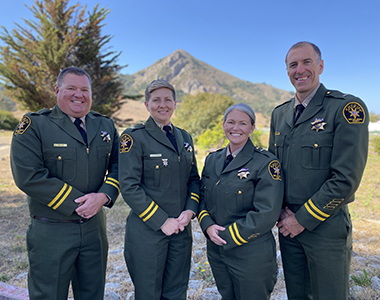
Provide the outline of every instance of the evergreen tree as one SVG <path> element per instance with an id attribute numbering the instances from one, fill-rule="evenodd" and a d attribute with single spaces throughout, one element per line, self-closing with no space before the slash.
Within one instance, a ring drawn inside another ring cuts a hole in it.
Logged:
<path id="1" fill-rule="evenodd" d="M 22 104 L 24 108 L 35 111 L 44 107 L 53 107 L 56 102 L 55 91 L 56 79 L 60 70 L 70 66 L 76 66 L 85 69 L 90 75 L 92 79 L 93 95 L 93 107 L 100 112 L 109 115 L 117 106 L 117 102 L 121 100 L 122 86 L 118 78 L 118 72 L 122 67 L 116 64 L 116 60 L 120 53 L 108 52 L 104 53 L 103 49 L 112 37 L 101 35 L 101 23 L 110 11 L 106 9 L 99 9 L 97 5 L 87 19 L 85 18 L 86 6 L 80 9 L 79 4 L 68 6 L 69 0 L 36 0 L 34 5 L 28 8 L 32 11 L 35 20 L 25 20 L 26 27 L 18 26 L 10 32 L 2 26 L 3 32 L 0 37 L 7 45 L 0 47 L 0 77 L 4 80 L 6 89 L 9 96 Z"/>

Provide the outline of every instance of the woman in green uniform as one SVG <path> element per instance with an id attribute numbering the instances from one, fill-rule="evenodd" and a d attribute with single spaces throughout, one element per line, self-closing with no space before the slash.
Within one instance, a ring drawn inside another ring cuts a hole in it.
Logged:
<path id="1" fill-rule="evenodd" d="M 121 137 L 119 151 L 119 170 L 121 194 L 126 202 L 132 209 L 128 217 L 126 227 L 124 254 L 129 272 L 135 287 L 135 300 L 141 300 L 168 299 L 185 300 L 189 277 L 192 240 L 191 225 L 190 221 L 198 210 L 200 181 L 197 169 L 192 138 L 187 132 L 174 126 L 171 122 L 171 117 L 176 106 L 175 91 L 170 83 L 161 79 L 152 82 L 147 88 L 145 94 L 145 106 L 150 113 L 150 117 L 147 122 L 125 130 Z"/>
<path id="2" fill-rule="evenodd" d="M 255 147 L 249 137 L 255 129 L 255 116 L 251 107 L 240 102 L 228 108 L 224 114 L 223 129 L 229 142 L 228 146 L 207 156 L 202 174 L 201 191 L 201 196 L 198 219 L 202 229 L 207 238 L 207 254 L 218 289 L 223 299 L 269 299 L 275 284 L 277 267 L 275 242 L 271 230 L 279 217 L 283 195 L 283 183 L 281 177 L 280 164 L 274 155 L 262 149 Z"/>

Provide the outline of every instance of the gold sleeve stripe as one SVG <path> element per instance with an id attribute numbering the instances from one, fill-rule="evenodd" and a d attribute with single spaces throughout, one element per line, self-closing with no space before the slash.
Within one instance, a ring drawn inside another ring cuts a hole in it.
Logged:
<path id="1" fill-rule="evenodd" d="M 310 198 L 308 201 L 308 202 L 313 209 L 322 216 L 328 218 L 330 215 L 327 214 L 318 209 L 311 200 Z"/>
<path id="2" fill-rule="evenodd" d="M 145 217 L 143 216 L 145 215 L 151 210 L 155 203 L 153 202 L 155 201 L 152 201 L 148 208 L 138 216 L 141 218 Z"/>
<path id="3" fill-rule="evenodd" d="M 191 196 L 191 200 L 192 199 L 198 203 L 199 203 L 199 199 L 193 196 Z"/>
<path id="4" fill-rule="evenodd" d="M 247 241 L 242 238 L 237 227 L 236 221 L 233 225 L 234 230 L 236 234 L 236 237 L 243 243 L 247 243 Z"/>
<path id="5" fill-rule="evenodd" d="M 202 219 L 206 216 L 208 215 L 209 217 L 209 213 L 205 210 L 203 210 L 199 213 L 198 218 L 199 223 L 201 223 Z"/>
<path id="6" fill-rule="evenodd" d="M 233 231 L 232 226 L 229 226 L 229 230 L 232 238 L 236 244 L 240 246 L 241 245 L 243 244 L 241 243 L 237 240 Z"/>
<path id="7" fill-rule="evenodd" d="M 66 189 L 68 185 L 65 183 L 63 187 L 53 200 L 49 203 L 48 202 L 48 207 L 50 207 L 59 199 Z"/>
<path id="8" fill-rule="evenodd" d="M 111 177 L 108 177 L 107 180 L 112 181 L 116 184 L 119 185 L 119 181 Z"/>
<path id="9" fill-rule="evenodd" d="M 112 182 L 107 179 L 105 182 L 107 184 L 114 186 L 118 191 L 120 194 L 120 189 L 118 185 Z"/>
<path id="10" fill-rule="evenodd" d="M 157 211 L 158 207 L 158 206 L 156 203 L 155 206 L 153 210 L 152 210 L 150 214 L 143 219 L 141 219 L 145 222 L 152 217 L 153 214 Z"/>
<path id="11" fill-rule="evenodd" d="M 325 221 L 326 219 L 327 218 L 323 218 L 319 216 L 315 213 L 312 211 L 307 202 L 305 203 L 305 207 L 309 213 L 317 219 L 321 221 Z"/>
<path id="12" fill-rule="evenodd" d="M 61 199 L 53 208 L 55 210 L 62 204 L 65 199 L 66 201 L 67 196 L 71 193 L 72 189 L 72 188 L 70 185 L 69 188 L 66 192 L 65 194 Z"/>
<path id="13" fill-rule="evenodd" d="M 199 195 L 195 193 L 191 192 L 191 196 L 193 196 L 197 198 L 198 199 L 199 199 Z"/>

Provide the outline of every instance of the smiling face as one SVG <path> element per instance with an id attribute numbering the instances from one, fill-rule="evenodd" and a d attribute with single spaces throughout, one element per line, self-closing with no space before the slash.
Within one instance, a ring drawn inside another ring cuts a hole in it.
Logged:
<path id="1" fill-rule="evenodd" d="M 158 88 L 152 92 L 148 101 L 149 102 L 145 102 L 145 105 L 150 114 L 151 117 L 157 122 L 164 125 L 169 125 L 171 117 L 176 107 L 176 102 L 173 98 L 173 94 L 171 90 L 167 88 Z"/>
<path id="2" fill-rule="evenodd" d="M 225 135 L 228 139 L 230 143 L 230 151 L 233 152 L 242 146 L 246 143 L 248 139 L 250 134 L 254 131 L 255 125 L 252 125 L 251 119 L 248 114 L 237 109 L 234 109 L 227 115 L 226 120 L 223 124 L 223 128 Z"/>
<path id="3" fill-rule="evenodd" d="M 317 54 L 311 45 L 307 44 L 306 45 L 290 50 L 287 56 L 286 62 L 287 66 L 287 72 L 289 77 L 292 84 L 296 90 L 297 97 L 301 102 L 318 86 L 319 82 L 319 75 L 323 73 L 324 64 L 323 60 L 320 60 Z"/>
<path id="4" fill-rule="evenodd" d="M 90 110 L 92 103 L 92 98 L 91 87 L 89 79 L 85 75 L 81 76 L 69 73 L 65 75 L 65 76 L 63 81 L 60 86 L 56 86 L 55 94 L 57 98 L 57 103 L 60 109 L 66 114 L 75 118 L 80 118 L 86 115 Z"/>

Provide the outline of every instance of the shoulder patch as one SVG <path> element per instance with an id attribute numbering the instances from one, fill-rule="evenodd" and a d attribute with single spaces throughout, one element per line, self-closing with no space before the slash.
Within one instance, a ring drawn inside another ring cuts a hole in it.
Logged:
<path id="1" fill-rule="evenodd" d="M 344 107 L 342 112 L 344 117 L 349 124 L 361 124 L 365 122 L 365 112 L 363 108 L 359 103 L 355 102 L 350 102 Z"/>
<path id="2" fill-rule="evenodd" d="M 15 135 L 23 134 L 27 129 L 30 125 L 31 123 L 31 119 L 27 116 L 23 116 L 22 120 L 21 120 L 16 129 L 14 132 L 14 136 Z"/>
<path id="3" fill-rule="evenodd" d="M 120 153 L 124 153 L 129 152 L 132 147 L 133 143 L 133 141 L 132 137 L 128 134 L 125 133 L 121 135 L 120 140 L 120 144 L 119 151 Z"/>
<path id="4" fill-rule="evenodd" d="M 282 180 L 280 172 L 281 168 L 280 162 L 276 160 L 273 160 L 268 166 L 268 170 L 270 174 L 274 180 L 278 180 L 280 181 Z"/>

